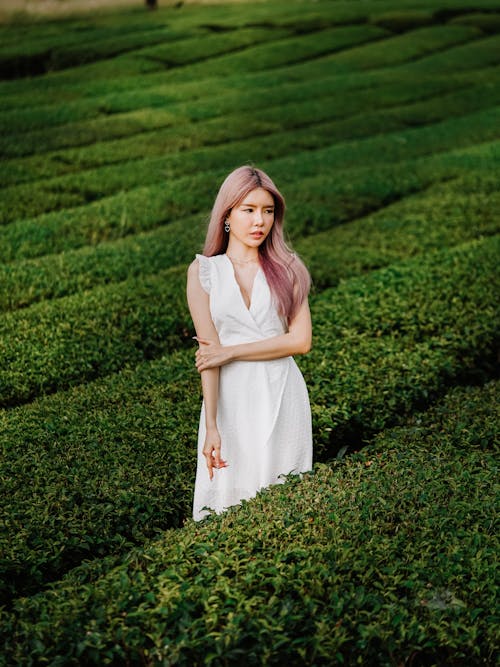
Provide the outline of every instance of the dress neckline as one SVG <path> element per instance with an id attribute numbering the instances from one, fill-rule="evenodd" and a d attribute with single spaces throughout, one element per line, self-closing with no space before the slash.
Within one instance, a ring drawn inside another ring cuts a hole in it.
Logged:
<path id="1" fill-rule="evenodd" d="M 259 274 L 262 270 L 260 263 L 253 279 L 252 286 L 249 297 L 249 305 L 247 306 L 241 287 L 236 277 L 235 268 L 231 260 L 225 252 L 223 255 L 227 260 L 231 269 L 233 279 L 236 286 L 244 307 L 250 313 L 253 303 L 253 298 L 255 289 L 255 285 L 257 278 Z"/>

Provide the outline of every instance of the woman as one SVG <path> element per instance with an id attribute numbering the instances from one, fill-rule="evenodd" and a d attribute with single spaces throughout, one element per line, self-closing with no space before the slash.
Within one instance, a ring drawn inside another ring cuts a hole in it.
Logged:
<path id="1" fill-rule="evenodd" d="M 312 464 L 311 414 L 306 386 L 292 355 L 307 353 L 311 345 L 311 321 L 307 298 L 310 285 L 310 277 L 304 265 L 287 247 L 283 238 L 284 199 L 270 178 L 260 170 L 244 166 L 230 173 L 219 190 L 210 218 L 203 254 L 197 256 L 188 269 L 187 298 L 199 345 L 196 355 L 196 366 L 201 375 L 203 398 L 198 437 L 198 461 L 193 508 L 194 520 L 202 519 L 208 512 L 206 508 L 219 512 L 255 495 L 259 489 L 281 481 L 280 475 L 310 471 Z"/>

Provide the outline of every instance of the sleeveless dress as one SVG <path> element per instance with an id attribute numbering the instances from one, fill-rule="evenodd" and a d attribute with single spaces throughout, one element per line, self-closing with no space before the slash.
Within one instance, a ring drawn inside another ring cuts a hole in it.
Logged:
<path id="1" fill-rule="evenodd" d="M 204 403 L 201 409 L 198 437 L 198 455 L 193 507 L 193 518 L 198 521 L 208 514 L 206 507 L 219 513 L 228 507 L 254 496 L 260 489 L 283 481 L 282 475 L 305 472 L 312 468 L 312 443 L 311 414 L 307 389 L 302 375 L 293 358 L 289 357 L 265 361 L 235 361 L 220 367 L 217 423 L 221 439 L 221 456 L 229 466 L 215 470 L 213 478 L 210 482 L 205 458 L 202 453 L 206 433 Z M 245 303 L 231 261 L 226 254 L 209 257 L 198 255 L 200 284 L 209 295 L 210 312 L 222 346 L 258 341 L 286 333 L 286 325 L 277 313 L 264 272 L 259 268 L 254 280 L 249 309 Z"/>

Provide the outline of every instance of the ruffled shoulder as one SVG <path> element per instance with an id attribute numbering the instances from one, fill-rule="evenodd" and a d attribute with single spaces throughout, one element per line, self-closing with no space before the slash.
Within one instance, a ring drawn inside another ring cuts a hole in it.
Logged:
<path id="1" fill-rule="evenodd" d="M 210 258 L 200 254 L 196 254 L 196 258 L 199 264 L 199 275 L 200 283 L 205 292 L 210 293 L 211 285 L 211 267 Z"/>

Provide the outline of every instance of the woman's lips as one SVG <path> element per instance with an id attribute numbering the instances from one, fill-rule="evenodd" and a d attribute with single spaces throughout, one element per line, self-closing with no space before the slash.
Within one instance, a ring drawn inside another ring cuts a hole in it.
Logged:
<path id="1" fill-rule="evenodd" d="M 255 233 L 251 233 L 251 236 L 255 238 L 262 238 L 263 234 L 264 236 L 263 232 L 253 232 Z"/>

